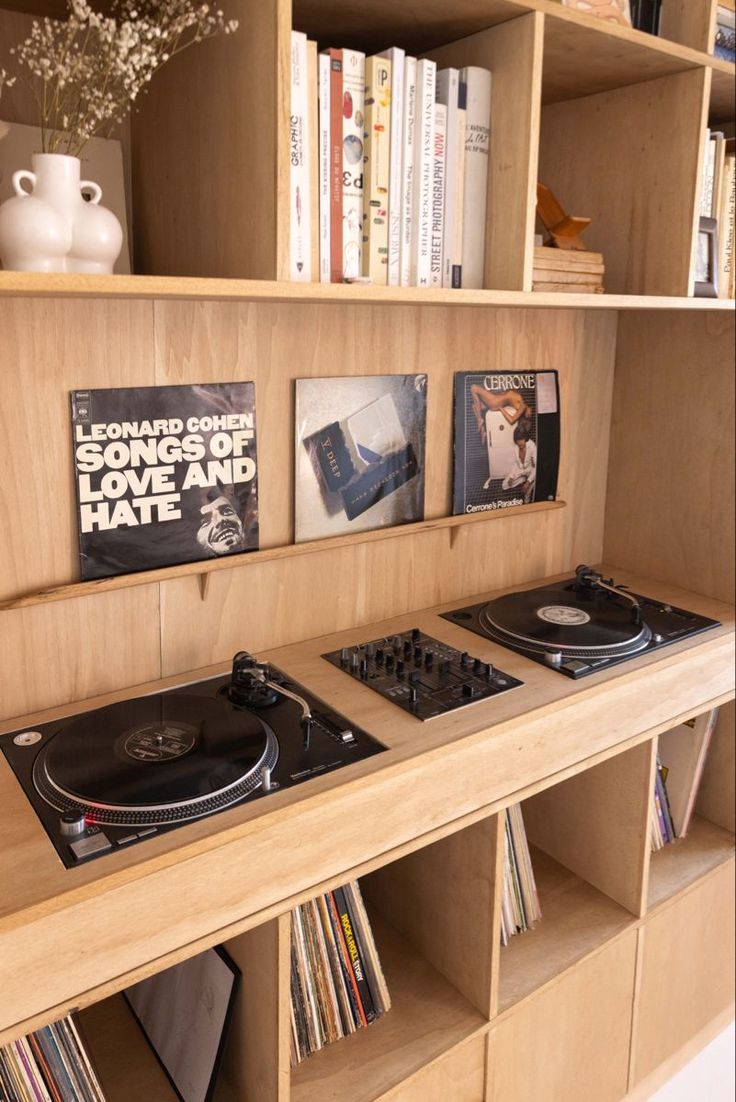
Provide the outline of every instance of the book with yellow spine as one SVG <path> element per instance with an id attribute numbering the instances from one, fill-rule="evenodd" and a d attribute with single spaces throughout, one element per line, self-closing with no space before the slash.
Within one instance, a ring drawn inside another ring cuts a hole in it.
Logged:
<path id="1" fill-rule="evenodd" d="M 362 275 L 370 278 L 374 284 L 386 285 L 388 281 L 388 253 L 391 128 L 391 60 L 376 56 L 366 59 L 365 79 L 364 198 L 362 265 Z"/>

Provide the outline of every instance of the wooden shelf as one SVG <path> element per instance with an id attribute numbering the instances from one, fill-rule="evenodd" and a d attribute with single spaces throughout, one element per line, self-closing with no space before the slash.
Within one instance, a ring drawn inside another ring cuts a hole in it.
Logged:
<path id="1" fill-rule="evenodd" d="M 316 1102 L 327 1099 L 367 1102 L 381 1096 L 427 1064 L 484 1029 L 488 1023 L 478 1012 L 387 923 L 371 915 L 371 921 L 392 1000 L 392 1009 L 371 1026 L 325 1048 L 301 1063 L 292 1073 L 291 1102 Z"/>
<path id="2" fill-rule="evenodd" d="M 735 841 L 733 834 L 695 814 L 686 837 L 668 845 L 651 855 L 648 903 L 650 911 L 695 882 L 717 867 L 733 858 Z"/>
<path id="3" fill-rule="evenodd" d="M 626 929 L 636 923 L 634 916 L 615 902 L 534 846 L 529 846 L 543 918 L 532 930 L 513 936 L 508 945 L 501 949 L 498 1006 L 498 1013 L 503 1012 L 526 997 Z"/>
<path id="4" fill-rule="evenodd" d="M 355 534 L 299 543 L 210 560 L 201 560 L 153 570 L 50 587 L 0 602 L 0 612 L 71 599 L 185 577 L 195 576 L 206 580 L 211 573 L 226 570 L 240 569 L 257 564 L 302 556 L 328 550 L 443 530 L 447 530 L 452 542 L 460 528 L 497 519 L 509 515 L 525 515 L 565 508 L 566 502 L 557 500 L 550 502 L 540 502 L 493 511 L 446 517 L 387 528 L 381 528 Z M 202 598 L 206 597 L 206 581 L 202 581 Z"/>
<path id="5" fill-rule="evenodd" d="M 453 306 L 552 309 L 719 311 L 733 309 L 733 301 L 684 297 L 632 295 L 531 293 L 499 290 L 439 290 L 340 284 L 303 284 L 278 281 L 135 275 L 98 276 L 0 271 L 0 297 L 172 300 L 221 301 L 398 306 Z"/>

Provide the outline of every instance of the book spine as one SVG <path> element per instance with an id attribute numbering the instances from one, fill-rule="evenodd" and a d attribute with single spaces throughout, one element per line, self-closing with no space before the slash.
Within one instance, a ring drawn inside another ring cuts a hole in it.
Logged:
<path id="1" fill-rule="evenodd" d="M 388 255 L 389 241 L 388 208 L 390 177 L 391 101 L 391 61 L 382 56 L 367 58 L 365 72 L 364 188 L 364 211 L 362 245 L 362 275 L 370 278 L 374 284 L 386 285 L 388 281 Z"/>
<path id="2" fill-rule="evenodd" d="M 430 251 L 430 286 L 442 288 L 444 269 L 443 259 L 444 251 L 445 184 L 446 176 L 446 132 L 447 110 L 445 104 L 435 103 L 434 112 L 434 148 L 432 182 L 432 201 Z"/>
<path id="3" fill-rule="evenodd" d="M 31 1089 L 34 1099 L 38 1102 L 52 1102 L 43 1080 L 42 1076 L 35 1059 L 27 1037 L 21 1037 L 15 1043 L 17 1054 Z"/>
<path id="4" fill-rule="evenodd" d="M 411 286 L 411 251 L 413 216 L 414 154 L 416 123 L 417 59 L 412 57 L 405 58 L 404 98 L 402 132 L 401 217 L 400 257 L 400 286 Z"/>
<path id="5" fill-rule="evenodd" d="M 723 299 L 731 296 L 731 279 L 733 263 L 734 241 L 734 219 L 736 212 L 736 154 L 727 153 L 724 160 L 722 194 L 718 218 L 719 268 L 718 295 Z"/>
<path id="6" fill-rule="evenodd" d="M 63 1102 L 50 1069 L 47 1061 L 39 1044 L 35 1033 L 28 1034 L 28 1039 L 34 1054 L 35 1061 L 43 1077 L 47 1088 L 54 1102 Z"/>
<path id="7" fill-rule="evenodd" d="M 464 196 L 466 153 L 466 86 L 458 84 L 458 109 L 457 113 L 458 127 L 458 134 L 456 196 L 455 229 L 454 255 L 455 259 L 452 266 L 451 279 L 451 287 L 456 288 L 462 287 L 462 258 L 464 223 Z"/>
<path id="8" fill-rule="evenodd" d="M 359 51 L 344 49 L 343 53 L 343 91 L 342 106 L 343 137 L 342 156 L 343 182 L 343 279 L 355 279 L 361 275 L 361 244 L 363 224 L 364 179 L 363 170 L 365 55 Z"/>
<path id="9" fill-rule="evenodd" d="M 320 147 L 319 140 L 319 108 L 318 97 L 319 87 L 317 42 L 308 39 L 307 44 L 307 128 L 308 146 L 310 229 L 310 280 L 319 281 L 320 248 L 319 221 L 320 215 L 319 170 Z"/>
<path id="10" fill-rule="evenodd" d="M 309 159 L 307 38 L 303 33 L 292 31 L 291 46 L 291 86 L 289 140 L 290 170 L 290 278 L 294 281 L 311 281 L 311 238 L 310 225 L 311 205 Z"/>
<path id="11" fill-rule="evenodd" d="M 431 233 L 432 179 L 434 152 L 434 120 L 436 65 L 434 61 L 423 59 L 417 63 L 417 79 L 414 163 L 411 269 L 410 277 L 412 285 L 426 287 L 430 285 L 431 275 L 430 237 Z"/>
<path id="12" fill-rule="evenodd" d="M 458 211 L 457 191 L 458 181 L 459 101 L 458 97 L 459 81 L 459 71 L 455 68 L 448 68 L 437 73 L 437 102 L 446 106 L 446 137 L 445 141 L 446 155 L 443 243 L 443 271 L 442 286 L 447 287 L 456 286 L 453 282 L 453 272 L 459 260 L 455 252 L 457 242 L 456 231 L 456 222 Z"/>
<path id="13" fill-rule="evenodd" d="M 489 151 L 490 143 L 491 74 L 488 70 L 477 67 L 467 67 L 461 71 L 461 81 L 465 87 L 466 117 L 463 242 L 462 253 L 462 283 L 464 287 L 483 288 L 484 280 Z"/>
<path id="14" fill-rule="evenodd" d="M 366 970 L 362 953 L 355 934 L 355 925 L 352 914 L 343 889 L 337 888 L 333 893 L 348 952 L 351 968 L 356 982 L 367 1025 L 376 1018 L 375 1008 L 366 976 Z"/>
<path id="15" fill-rule="evenodd" d="M 343 278 L 343 128 L 342 107 L 343 97 L 343 63 L 342 50 L 333 48 L 328 51 L 330 62 L 330 282 L 342 283 Z"/>
<path id="16" fill-rule="evenodd" d="M 380 55 L 391 61 L 391 98 L 388 215 L 388 250 L 387 281 L 389 286 L 398 286 L 400 282 L 401 221 L 403 152 L 404 83 L 405 73 L 405 50 L 394 46 Z"/>
<path id="17" fill-rule="evenodd" d="M 330 227 L 331 221 L 331 140 L 330 117 L 330 57 L 326 54 L 320 54 L 319 59 L 319 274 L 320 282 L 327 283 L 331 281 Z"/>
<path id="18" fill-rule="evenodd" d="M 700 216 L 709 217 L 712 207 L 714 160 L 715 156 L 715 146 L 711 139 L 711 129 L 705 128 L 705 147 L 703 163 L 703 175 L 700 210 Z"/>

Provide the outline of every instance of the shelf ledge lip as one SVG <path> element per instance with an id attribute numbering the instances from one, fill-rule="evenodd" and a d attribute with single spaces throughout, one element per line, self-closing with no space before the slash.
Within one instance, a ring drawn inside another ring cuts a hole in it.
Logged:
<path id="1" fill-rule="evenodd" d="M 734 308 L 734 300 L 653 295 L 577 294 L 499 290 L 394 288 L 364 285 L 304 283 L 209 277 L 129 275 L 82 275 L 67 273 L 48 273 L 0 271 L 0 298 L 22 297 L 91 299 L 198 300 L 319 304 L 418 306 L 471 306 L 572 309 L 651 309 L 728 311 Z"/>
<path id="2" fill-rule="evenodd" d="M 0 613 L 118 590 L 193 576 L 199 578 L 202 600 L 206 600 L 209 577 L 213 572 L 245 568 L 262 563 L 411 535 L 447 530 L 452 533 L 459 528 L 512 515 L 534 515 L 540 512 L 563 509 L 567 502 L 559 499 L 470 514 L 453 515 L 347 535 L 284 545 L 220 558 L 200 560 L 150 570 L 52 586 L 0 601 Z"/>

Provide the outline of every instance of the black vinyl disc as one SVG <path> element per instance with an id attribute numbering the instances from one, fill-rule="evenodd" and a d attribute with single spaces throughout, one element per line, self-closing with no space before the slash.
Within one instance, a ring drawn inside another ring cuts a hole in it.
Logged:
<path id="1" fill-rule="evenodd" d="M 648 645 L 652 631 L 643 623 L 635 623 L 631 604 L 605 593 L 578 592 L 569 585 L 560 585 L 507 594 L 488 603 L 480 613 L 480 624 L 493 638 L 533 649 L 557 651 L 563 654 L 601 656 L 635 653 Z"/>
<path id="2" fill-rule="evenodd" d="M 82 810 L 99 822 L 162 822 L 196 817 L 239 800 L 259 786 L 261 765 L 272 767 L 278 756 L 278 743 L 267 725 L 251 713 L 233 708 L 226 700 L 164 693 L 122 702 L 76 717 L 51 738 L 41 751 L 34 766 L 34 782 L 41 795 L 56 808 Z"/>

